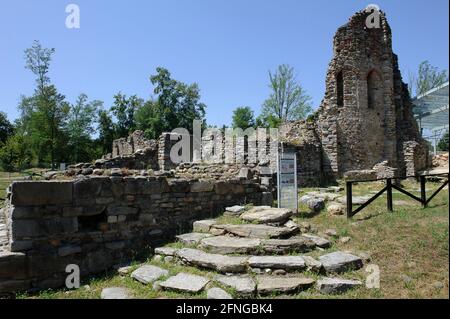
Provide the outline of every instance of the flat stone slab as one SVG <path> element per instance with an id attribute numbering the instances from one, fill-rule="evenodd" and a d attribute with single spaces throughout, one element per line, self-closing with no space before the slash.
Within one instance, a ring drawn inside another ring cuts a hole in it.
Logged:
<path id="1" fill-rule="evenodd" d="M 233 299 L 232 296 L 222 289 L 215 287 L 214 288 L 210 288 L 207 292 L 207 299 Z"/>
<path id="2" fill-rule="evenodd" d="M 285 223 L 293 214 L 292 210 L 283 208 L 274 208 L 266 206 L 261 206 L 257 207 L 254 207 L 247 211 L 243 213 L 240 217 L 242 219 L 249 222 L 256 222 L 262 224 L 270 224 Z"/>
<path id="3" fill-rule="evenodd" d="M 201 276 L 184 273 L 180 273 L 175 276 L 171 277 L 165 281 L 159 283 L 159 286 L 167 290 L 172 290 L 182 292 L 197 293 L 203 290 L 209 282 L 210 280 L 206 278 Z"/>
<path id="4" fill-rule="evenodd" d="M 350 270 L 357 270 L 363 267 L 363 263 L 360 257 L 347 253 L 339 251 L 320 256 L 319 260 L 322 264 L 325 270 L 328 272 L 338 273 Z"/>
<path id="5" fill-rule="evenodd" d="M 265 253 L 280 254 L 284 254 L 294 252 L 307 252 L 313 250 L 316 246 L 314 242 L 307 238 L 298 237 L 294 237 L 289 239 L 272 239 L 262 240 L 261 245 L 262 249 Z"/>
<path id="6" fill-rule="evenodd" d="M 238 253 L 245 254 L 250 253 L 256 251 L 261 244 L 261 240 L 254 238 L 244 238 L 224 236 L 216 236 L 202 239 L 200 246 L 209 250 L 210 252 L 220 254 L 231 254 Z"/>
<path id="7" fill-rule="evenodd" d="M 227 273 L 240 272 L 245 272 L 246 268 L 246 263 L 248 258 L 242 257 L 238 257 L 207 253 L 200 250 L 194 249 L 184 248 L 186 249 L 180 249 L 177 253 L 177 257 L 190 264 L 201 267 L 215 270 L 219 272 Z"/>
<path id="8" fill-rule="evenodd" d="M 351 280 L 339 278 L 333 278 L 325 277 L 317 281 L 317 288 L 321 293 L 328 294 L 335 294 L 342 293 L 348 290 L 362 285 L 362 282 L 355 280 Z"/>
<path id="9" fill-rule="evenodd" d="M 327 239 L 312 234 L 308 234 L 306 233 L 299 236 L 310 240 L 318 247 L 323 248 L 327 248 L 331 246 L 331 242 Z"/>
<path id="10" fill-rule="evenodd" d="M 211 227 L 216 223 L 216 220 L 214 219 L 209 219 L 205 220 L 195 221 L 193 224 L 193 231 L 199 233 L 207 233 L 209 232 Z"/>
<path id="11" fill-rule="evenodd" d="M 236 205 L 234 206 L 233 206 L 225 208 L 225 212 L 224 215 L 238 216 L 245 211 L 245 207 L 243 206 Z"/>
<path id="12" fill-rule="evenodd" d="M 199 233 L 185 233 L 187 234 L 178 235 L 176 236 L 177 240 L 185 244 L 190 245 L 195 245 L 199 243 L 202 239 L 213 236 L 211 234 Z"/>
<path id="13" fill-rule="evenodd" d="M 247 275 L 235 276 L 215 275 L 214 280 L 226 286 L 234 289 L 238 295 L 245 296 L 251 296 L 255 294 L 256 288 L 256 284 L 251 277 Z"/>
<path id="14" fill-rule="evenodd" d="M 170 273 L 166 270 L 155 266 L 149 265 L 144 265 L 132 272 L 131 277 L 136 280 L 142 283 L 147 284 L 151 283 L 155 281 L 164 276 L 166 276 Z"/>
<path id="15" fill-rule="evenodd" d="M 315 272 L 320 272 L 322 268 L 322 263 L 310 256 L 302 256 L 305 262 L 307 270 L 308 270 Z"/>
<path id="16" fill-rule="evenodd" d="M 274 277 L 270 276 L 258 276 L 257 279 L 258 284 L 257 286 L 257 290 L 259 294 L 263 295 L 275 293 L 291 293 L 308 288 L 314 284 L 315 280 L 310 278 L 302 277 L 282 277 L 278 276 Z"/>
<path id="17" fill-rule="evenodd" d="M 353 196 L 352 199 L 352 204 L 355 205 L 362 205 L 368 201 L 372 196 Z M 344 196 L 342 196 L 338 198 L 335 200 L 339 202 L 342 204 L 346 205 L 346 197 Z"/>
<path id="18" fill-rule="evenodd" d="M 132 299 L 130 290 L 126 288 L 118 287 L 112 287 L 108 288 L 104 288 L 101 293 L 101 299 Z"/>
<path id="19" fill-rule="evenodd" d="M 224 225 L 214 225 L 213 228 L 222 229 L 231 234 L 242 237 L 267 239 L 274 238 L 287 237 L 292 235 L 296 232 L 296 228 L 282 227 L 278 227 L 260 224 L 253 224 L 231 225 L 226 224 Z"/>
<path id="20" fill-rule="evenodd" d="M 200 243 L 200 247 L 207 250 L 211 253 L 222 254 L 254 254 L 259 255 L 264 253 L 275 254 L 284 254 L 294 252 L 307 252 L 312 250 L 317 246 L 311 239 L 300 237 L 295 237 L 288 239 L 265 239 L 240 237 L 220 236 L 204 238 Z"/>
<path id="21" fill-rule="evenodd" d="M 250 267 L 255 268 L 261 268 L 265 269 L 268 268 L 273 269 L 296 270 L 301 270 L 306 268 L 306 264 L 304 259 L 300 256 L 255 256 L 248 259 L 248 263 Z"/>
<path id="22" fill-rule="evenodd" d="M 158 247 L 160 248 L 155 248 L 155 254 L 159 255 L 168 256 L 175 256 L 178 249 L 173 248 L 169 247 Z"/>

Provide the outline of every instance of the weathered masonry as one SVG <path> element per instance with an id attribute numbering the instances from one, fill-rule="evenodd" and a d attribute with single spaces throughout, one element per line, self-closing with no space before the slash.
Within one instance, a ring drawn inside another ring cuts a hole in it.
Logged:
<path id="1" fill-rule="evenodd" d="M 365 171 L 365 173 L 380 174 L 381 167 L 389 167 L 391 172 L 400 176 L 411 176 L 428 167 L 430 163 L 427 144 L 421 137 L 417 124 L 412 113 L 412 106 L 407 87 L 403 82 L 398 66 L 397 56 L 392 52 L 392 34 L 384 13 L 381 13 L 381 28 L 368 29 L 365 24 L 368 13 L 363 11 L 352 16 L 347 24 L 339 28 L 333 40 L 334 55 L 327 72 L 325 96 L 317 113 L 307 121 L 285 124 L 284 131 L 285 142 L 298 147 L 300 160 L 303 155 L 314 158 L 318 164 L 314 165 L 308 160 L 304 163 L 299 164 L 299 173 L 309 176 L 321 176 L 323 181 L 333 177 L 341 177 L 347 174 L 355 175 L 353 171 Z"/>
<path id="2" fill-rule="evenodd" d="M 273 172 L 278 144 L 268 143 L 266 137 L 257 142 L 266 144 L 263 156 L 256 162 L 250 160 L 255 154 L 249 147 L 248 139 L 238 138 L 234 139 L 237 160 L 233 164 L 209 163 L 172 163 L 169 152 L 178 139 L 172 139 L 174 133 L 163 133 L 158 140 L 147 140 L 139 130 L 128 137 L 114 141 L 113 152 L 92 163 L 81 163 L 70 167 L 64 174 L 66 180 L 14 182 L 9 189 L 6 207 L 0 210 L 0 234 L 4 234 L 2 220 L 7 220 L 6 238 L 0 238 L 0 293 L 57 287 L 64 285 L 66 265 L 77 264 L 83 276 L 102 272 L 114 265 L 148 253 L 157 245 L 192 227 L 192 221 L 222 213 L 225 207 L 240 204 L 271 205 L 273 201 Z M 359 178 L 405 176 L 414 175 L 429 166 L 429 152 L 413 117 L 407 87 L 402 81 L 396 56 L 392 51 L 392 35 L 385 16 L 381 13 L 381 28 L 369 29 L 364 25 L 368 13 L 360 12 L 351 17 L 347 24 L 339 28 L 334 38 L 334 55 L 327 72 L 325 96 L 318 111 L 306 121 L 285 123 L 280 129 L 280 139 L 284 147 L 296 149 L 298 181 L 301 186 L 318 186 L 342 177 Z M 203 136 L 201 142 L 203 152 L 211 152 L 212 136 Z M 224 160 L 228 152 L 220 152 L 217 157 Z M 58 178 L 58 173 L 50 172 L 48 179 Z M 6 240 L 7 246 L 1 247 Z"/>
<path id="3" fill-rule="evenodd" d="M 0 251 L 0 292 L 6 292 L 57 287 L 63 286 L 67 275 L 65 271 L 67 265 L 74 264 L 79 266 L 83 279 L 87 275 L 102 272 L 113 266 L 140 256 L 148 256 L 153 248 L 174 238 L 174 236 L 191 228 L 193 221 L 214 216 L 223 211 L 225 207 L 238 203 L 271 204 L 273 197 L 258 184 L 250 180 L 239 179 L 215 181 L 168 179 L 164 177 L 95 177 L 72 181 L 14 182 L 8 195 L 10 204 L 0 212 L 7 215 L 8 238 L 10 242 L 7 251 Z"/>
<path id="4" fill-rule="evenodd" d="M 403 83 L 398 64 L 398 59 L 392 50 L 392 34 L 384 13 L 380 17 L 380 28 L 367 28 L 365 24 L 368 13 L 362 11 L 351 17 L 348 23 L 338 29 L 333 40 L 334 54 L 327 71 L 325 96 L 317 112 L 307 120 L 285 123 L 280 129 L 280 138 L 285 147 L 297 149 L 298 155 L 298 182 L 300 186 L 318 186 L 345 176 L 355 178 L 359 176 L 372 177 L 391 175 L 400 176 L 412 176 L 427 168 L 431 164 L 427 143 L 422 138 L 412 112 L 412 105 L 406 84 Z M 106 160 L 106 166 L 168 170 L 176 168 L 176 164 L 170 162 L 170 149 L 176 141 L 170 140 L 170 133 L 164 133 L 158 141 L 145 141 L 141 132 L 137 132 L 128 138 L 115 141 L 112 158 Z M 235 140 L 236 157 L 244 159 L 238 163 L 245 165 L 251 157 L 247 139 L 241 138 Z M 267 161 L 258 164 L 258 168 L 265 166 L 275 170 L 276 149 L 271 145 L 267 150 Z M 202 140 L 203 151 L 208 149 L 209 140 L 205 136 Z M 220 156 L 223 162 L 227 154 L 221 153 Z"/>

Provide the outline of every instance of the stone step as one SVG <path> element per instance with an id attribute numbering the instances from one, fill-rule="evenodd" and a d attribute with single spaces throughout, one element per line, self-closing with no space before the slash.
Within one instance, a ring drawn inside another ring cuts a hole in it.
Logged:
<path id="1" fill-rule="evenodd" d="M 200 247 L 205 249 L 209 252 L 219 254 L 249 254 L 253 253 L 257 251 L 261 244 L 261 240 L 252 238 L 231 237 L 227 236 L 213 236 L 215 237 L 204 238 L 200 243 Z"/>
<path id="2" fill-rule="evenodd" d="M 272 254 L 282 254 L 294 252 L 305 252 L 313 250 L 316 246 L 310 239 L 301 237 L 295 237 L 288 239 L 268 239 L 250 238 L 223 236 L 215 236 L 202 239 L 200 243 L 200 247 L 207 250 L 208 252 L 220 254 L 254 254 L 259 255 L 267 253 Z"/>
<path id="3" fill-rule="evenodd" d="M 226 233 L 232 234 L 240 237 L 255 238 L 266 239 L 273 238 L 286 238 L 291 236 L 298 232 L 298 228 L 290 227 L 278 227 L 260 224 L 251 224 L 233 225 L 226 224 L 222 225 L 213 225 L 210 230 L 222 230 Z"/>
<path id="4" fill-rule="evenodd" d="M 184 273 L 178 273 L 178 274 L 167 279 L 166 281 L 160 282 L 158 284 L 162 289 L 166 290 L 170 290 L 179 292 L 198 293 L 202 291 L 207 285 L 210 281 L 209 279 L 202 276 L 195 275 Z"/>
<path id="5" fill-rule="evenodd" d="M 144 265 L 133 271 L 131 275 L 132 278 L 144 284 L 148 284 L 152 283 L 156 281 L 162 277 L 166 276 L 170 273 L 166 270 L 152 265 Z"/>
<path id="6" fill-rule="evenodd" d="M 219 272 L 228 273 L 234 273 L 245 272 L 247 267 L 246 262 L 247 264 L 248 257 L 236 257 L 217 254 L 212 254 L 204 252 L 200 250 L 194 249 L 185 248 L 177 251 L 176 256 L 186 263 L 192 265 L 197 266 L 203 268 L 211 269 Z"/>
<path id="7" fill-rule="evenodd" d="M 195 245 L 199 244 L 202 239 L 207 238 L 213 236 L 213 235 L 205 233 L 198 233 L 192 232 L 194 233 L 189 233 L 178 235 L 177 234 L 176 239 L 184 244 L 191 245 Z"/>
<path id="8" fill-rule="evenodd" d="M 222 289 L 215 287 L 208 289 L 207 294 L 207 299 L 233 299 L 232 296 Z"/>
<path id="9" fill-rule="evenodd" d="M 244 297 L 253 297 L 256 292 L 256 284 L 254 280 L 248 275 L 233 275 L 231 276 L 221 275 L 214 276 L 214 280 L 223 285 L 227 287 L 231 288 L 235 291 L 237 295 Z"/>
<path id="10" fill-rule="evenodd" d="M 207 220 L 203 220 L 195 221 L 193 224 L 193 231 L 199 233 L 208 233 L 210 232 L 210 228 L 218 222 L 214 219 L 205 219 Z"/>
<path id="11" fill-rule="evenodd" d="M 244 206 L 234 205 L 236 206 L 227 207 L 225 210 L 224 215 L 227 216 L 238 216 L 245 211 L 245 207 Z"/>
<path id="12" fill-rule="evenodd" d="M 280 293 L 287 294 L 291 294 L 303 290 L 310 288 L 315 282 L 315 280 L 310 278 L 304 277 L 298 277 L 276 276 L 259 276 L 256 278 L 257 284 L 257 293 L 261 295 L 280 294 Z"/>
<path id="13" fill-rule="evenodd" d="M 300 253 L 307 252 L 315 249 L 316 247 L 315 243 L 308 238 L 304 238 L 299 236 L 300 237 L 293 237 L 289 239 L 274 239 L 262 240 L 261 243 L 262 248 L 261 249 L 263 253 L 273 254 L 277 254 Z"/>
<path id="14" fill-rule="evenodd" d="M 283 208 L 274 208 L 267 206 L 258 206 L 252 208 L 245 212 L 240 215 L 241 219 L 248 222 L 255 222 L 261 224 L 271 224 L 278 225 L 283 224 L 288 221 L 288 220 L 293 214 L 292 210 Z"/>
<path id="15" fill-rule="evenodd" d="M 309 256 L 231 256 L 219 254 L 213 254 L 205 252 L 201 250 L 188 248 L 184 248 L 175 251 L 172 256 L 176 257 L 186 264 L 200 268 L 211 269 L 223 273 L 243 273 L 252 269 L 269 269 L 273 270 L 280 269 L 287 271 L 299 271 L 308 270 L 318 272 L 322 269 L 322 264 L 315 259 Z M 154 251 L 162 252 L 164 248 L 159 248 Z"/>
<path id="16" fill-rule="evenodd" d="M 324 294 L 337 294 L 345 292 L 350 289 L 358 287 L 362 285 L 362 282 L 356 280 L 352 280 L 340 278 L 334 278 L 324 277 L 317 281 L 317 290 Z"/>
<path id="17" fill-rule="evenodd" d="M 363 267 L 363 262 L 361 258 L 357 256 L 344 252 L 339 251 L 323 255 L 318 258 L 327 273 L 339 273 L 351 270 L 357 270 Z"/>
<path id="18" fill-rule="evenodd" d="M 217 275 L 212 279 L 226 287 L 232 288 L 239 297 L 253 297 L 258 294 L 260 295 L 281 294 L 279 293 L 287 294 L 298 293 L 296 292 L 310 288 L 315 283 L 314 279 L 301 276 L 273 276 L 263 275 L 253 278 L 247 275 L 233 275 L 229 276 L 221 275 Z"/>
<path id="19" fill-rule="evenodd" d="M 327 248 L 331 246 L 331 242 L 329 240 L 319 236 L 312 234 L 305 233 L 300 236 L 301 237 L 311 240 L 317 247 L 323 248 Z"/>
<path id="20" fill-rule="evenodd" d="M 248 259 L 248 263 L 251 268 L 272 269 L 282 269 L 287 271 L 292 270 L 302 270 L 306 269 L 306 264 L 305 259 L 301 256 L 255 256 Z"/>

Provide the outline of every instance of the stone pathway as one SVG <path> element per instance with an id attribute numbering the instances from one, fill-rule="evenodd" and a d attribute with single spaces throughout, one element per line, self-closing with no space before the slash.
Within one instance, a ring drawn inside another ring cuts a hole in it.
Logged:
<path id="1" fill-rule="evenodd" d="M 197 294 L 205 292 L 208 299 L 250 298 L 276 294 L 282 295 L 295 294 L 305 290 L 314 289 L 323 294 L 332 294 L 341 293 L 362 285 L 361 281 L 334 277 L 335 274 L 360 270 L 363 266 L 363 258 L 348 252 L 336 251 L 313 257 L 306 254 L 315 250 L 331 249 L 334 241 L 340 240 L 338 235 L 332 228 L 323 232 L 326 238 L 308 232 L 300 233 L 300 229 L 304 229 L 303 225 L 299 226 L 289 218 L 293 213 L 286 209 L 264 207 L 252 207 L 244 212 L 242 207 L 228 208 L 228 212 L 241 221 L 234 224 L 221 224 L 215 219 L 197 221 L 193 224 L 194 232 L 177 236 L 178 243 L 177 247 L 156 247 L 154 259 L 160 267 L 144 265 L 134 271 L 130 276 L 143 284 L 153 284 L 153 289 L 174 291 L 189 294 Z M 171 264 L 193 267 L 203 271 L 201 276 L 184 270 L 169 277 L 169 271 L 163 266 Z M 320 279 L 308 277 L 306 271 L 318 274 Z M 223 289 L 232 291 L 232 295 Z M 161 282 L 161 277 L 168 278 Z"/>

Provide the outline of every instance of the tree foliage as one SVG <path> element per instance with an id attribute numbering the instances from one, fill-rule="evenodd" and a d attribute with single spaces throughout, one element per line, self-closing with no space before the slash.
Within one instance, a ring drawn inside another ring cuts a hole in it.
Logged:
<path id="1" fill-rule="evenodd" d="M 33 149 L 37 158 L 37 162 L 45 161 L 50 162 L 52 167 L 54 167 L 55 161 L 63 159 L 63 149 L 66 144 L 64 140 L 66 138 L 64 130 L 65 121 L 69 111 L 69 105 L 65 100 L 65 96 L 59 93 L 54 85 L 51 84 L 48 74 L 51 60 L 55 49 L 47 49 L 42 47 L 39 42 L 35 41 L 31 47 L 25 51 L 26 68 L 32 71 L 36 78 L 36 82 L 37 86 L 33 95 L 27 98 L 23 98 L 19 108 L 22 114 L 22 129 L 24 130 L 25 136 L 31 140 Z"/>
<path id="2" fill-rule="evenodd" d="M 104 104 L 100 101 L 95 101 L 89 102 L 86 94 L 80 94 L 75 104 L 71 105 L 69 111 L 66 129 L 69 141 L 68 145 L 70 150 L 70 161 L 73 162 L 86 161 L 90 160 L 90 150 L 92 146 L 91 136 L 96 132 L 95 126 L 96 118 L 98 114 L 98 109 Z"/>
<path id="3" fill-rule="evenodd" d="M 438 143 L 437 148 L 440 151 L 449 151 L 449 131 L 447 130 L 445 134 L 443 136 Z"/>
<path id="4" fill-rule="evenodd" d="M 131 96 L 128 98 L 120 92 L 114 96 L 114 104 L 111 108 L 112 114 L 116 117 L 117 121 L 116 128 L 117 135 L 121 137 L 126 137 L 136 129 L 135 116 L 136 111 L 141 107 L 144 102 L 141 98 L 139 98 L 135 95 Z"/>
<path id="5" fill-rule="evenodd" d="M 294 120 L 303 119 L 311 112 L 312 108 L 310 103 L 311 99 L 297 80 L 295 76 L 293 67 L 286 65 L 279 65 L 275 73 L 269 72 L 269 88 L 271 89 L 271 93 L 268 99 L 263 104 L 260 120 L 268 124 L 274 125 L 278 122 L 290 121 Z"/>
<path id="6" fill-rule="evenodd" d="M 25 67 L 35 75 L 36 86 L 32 96 L 22 96 L 18 108 L 21 115 L 13 126 L 8 120 L 5 113 L 0 112 L 0 167 L 5 170 L 19 170 L 33 166 L 48 166 L 55 167 L 57 162 L 72 163 L 90 161 L 112 151 L 113 140 L 120 137 L 126 137 L 136 129 L 142 129 L 148 138 L 156 139 L 163 132 L 182 127 L 192 131 L 193 119 L 199 119 L 205 127 L 205 104 L 201 102 L 200 89 L 196 83 L 188 84 L 173 79 L 166 68 L 157 68 L 156 73 L 150 79 L 153 85 L 155 97 L 147 101 L 134 95 L 128 97 L 120 92 L 114 96 L 114 102 L 110 109 L 104 109 L 102 101 L 89 101 L 85 94 L 80 94 L 73 104 L 68 102 L 63 94 L 59 93 L 56 87 L 51 81 L 49 75 L 50 66 L 55 50 L 42 47 L 36 40 L 30 48 L 25 50 Z"/>
<path id="7" fill-rule="evenodd" d="M 137 124 L 137 128 L 143 130 L 148 138 L 157 138 L 161 133 L 170 131 L 176 128 L 184 128 L 192 132 L 194 120 L 200 120 L 204 127 L 206 123 L 205 118 L 205 113 L 206 105 L 200 101 L 200 89 L 196 83 L 188 84 L 178 81 L 172 78 L 170 73 L 166 68 L 157 67 L 156 74 L 150 77 L 151 82 L 154 86 L 155 99 L 146 102 L 137 110 L 135 118 Z"/>
<path id="8" fill-rule="evenodd" d="M 109 111 L 108 110 L 100 109 L 98 112 L 98 128 L 97 126 L 98 134 L 98 143 L 102 154 L 112 153 L 112 145 L 113 141 L 116 137 L 116 132 L 114 123 Z"/>
<path id="9" fill-rule="evenodd" d="M 30 167 L 32 164 L 33 156 L 26 139 L 23 135 L 19 134 L 14 135 L 10 136 L 2 147 L 0 147 L 0 166 L 3 170 L 7 171 L 11 171 L 20 170 Z"/>
<path id="10" fill-rule="evenodd" d="M 232 127 L 235 128 L 241 128 L 244 130 L 250 127 L 254 127 L 255 125 L 254 113 L 252 109 L 247 106 L 243 106 L 245 107 L 240 107 L 236 108 L 233 112 L 232 123 Z"/>
<path id="11" fill-rule="evenodd" d="M 432 66 L 428 61 L 423 61 L 419 66 L 417 75 L 411 74 L 409 76 L 409 88 L 411 96 L 416 95 L 420 95 L 426 93 L 426 92 L 443 84 L 449 80 L 448 71 L 446 70 L 440 70 L 436 67 Z"/>
<path id="12" fill-rule="evenodd" d="M 12 135 L 14 131 L 14 127 L 12 123 L 8 120 L 7 116 L 4 112 L 0 112 L 0 145 L 6 142 L 7 139 Z"/>

